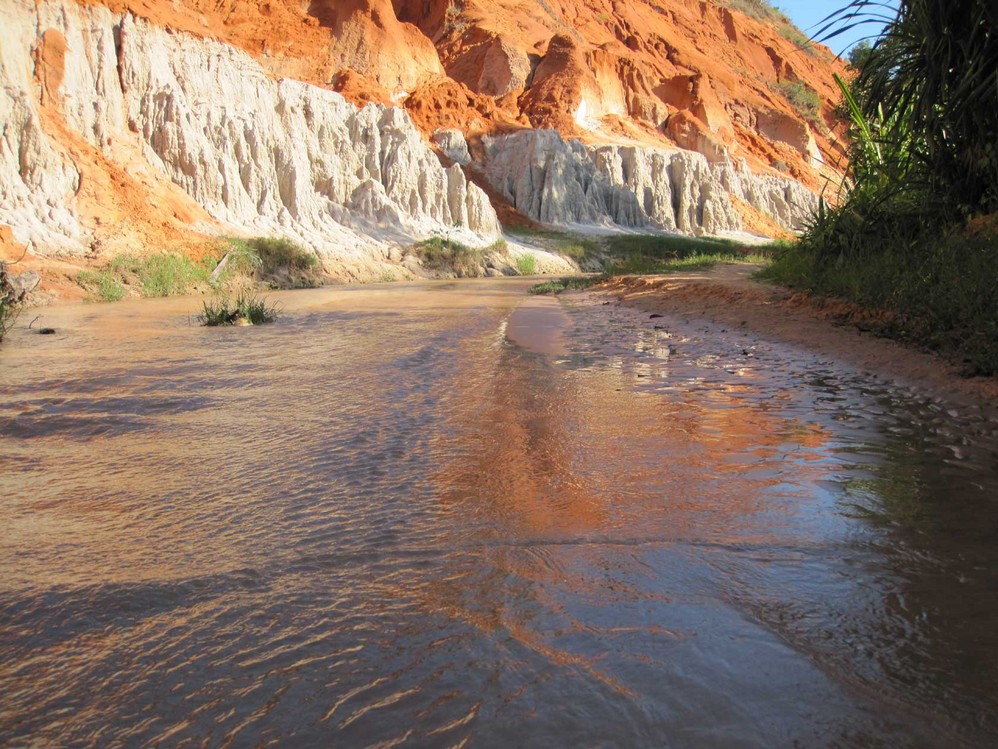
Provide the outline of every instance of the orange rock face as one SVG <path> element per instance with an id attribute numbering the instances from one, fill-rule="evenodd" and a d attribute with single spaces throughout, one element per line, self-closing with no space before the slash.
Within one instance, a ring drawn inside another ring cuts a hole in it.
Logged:
<path id="1" fill-rule="evenodd" d="M 514 126 L 549 128 L 592 142 L 622 137 L 698 150 L 711 159 L 743 159 L 753 171 L 779 170 L 814 188 L 841 168 L 843 153 L 832 105 L 838 98 L 832 74 L 844 69 L 825 47 L 799 48 L 775 27 L 705 0 L 652 0 L 625 4 L 608 0 L 447 0 L 314 0 L 308 3 L 274 0 L 259 4 L 240 0 L 102 0 L 114 9 L 127 9 L 154 22 L 229 42 L 254 54 L 274 75 L 293 77 L 334 88 L 359 104 L 391 98 L 404 104 L 427 134 L 439 127 L 463 128 L 469 135 Z M 809 112 L 787 98 L 787 86 L 815 93 L 822 104 Z M 57 39 L 50 54 L 58 56 Z"/>
<path id="2" fill-rule="evenodd" d="M 528 212 L 520 214 L 486 170 L 489 136 L 527 129 L 552 129 L 590 145 L 676 147 L 697 152 L 728 177 L 749 172 L 790 177 L 814 191 L 840 177 L 845 158 L 833 105 L 839 97 L 832 76 L 844 68 L 823 46 L 802 50 L 775 27 L 708 0 L 391 0 L 51 0 L 55 4 L 131 14 L 177 35 L 215 39 L 249 53 L 264 70 L 263 79 L 296 79 L 339 92 L 353 104 L 400 104 L 430 144 L 438 129 L 461 141 L 468 161 L 460 161 L 465 180 L 479 185 L 506 225 L 544 220 Z M 149 160 L 149 141 L 164 137 L 155 133 L 143 141 L 116 125 L 84 137 L 72 123 L 90 116 L 89 98 L 64 94 L 82 75 L 65 64 L 79 57 L 81 38 L 41 25 L 26 54 L 6 71 L 30 76 L 31 142 L 44 140 L 52 149 L 50 168 L 70 172 L 56 206 L 68 205 L 84 239 L 78 258 L 91 263 L 123 251 L 178 250 L 194 254 L 221 231 L 217 214 Z M 732 206 L 746 229 L 776 236 L 784 232 L 770 202 L 736 198 Z M 24 213 L 0 222 L 0 258 L 14 261 L 25 254 Z M 66 218 L 47 204 L 32 217 L 40 225 Z M 104 78 L 113 77 L 114 54 L 120 55 L 118 40 L 103 43 L 112 53 Z M 192 169 L 204 160 L 196 153 L 188 156 Z M 101 89 L 95 88 L 94 112 L 100 109 Z M 620 179 L 626 183 L 628 168 L 619 167 Z M 451 163 L 437 142 L 441 162 Z"/>

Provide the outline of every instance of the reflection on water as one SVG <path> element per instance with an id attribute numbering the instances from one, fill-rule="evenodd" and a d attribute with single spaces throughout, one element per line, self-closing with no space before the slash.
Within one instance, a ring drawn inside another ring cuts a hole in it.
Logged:
<path id="1" fill-rule="evenodd" d="M 214 331 L 187 325 L 190 300 L 56 310 L 44 321 L 60 329 L 57 337 L 15 335 L 0 355 L 0 744 L 328 745 L 357 746 L 983 746 L 998 740 L 998 424 L 979 413 L 958 413 L 800 351 L 715 327 L 574 301 L 560 350 L 548 355 L 520 348 L 503 335 L 525 287 L 497 281 L 303 292 L 284 296 L 285 314 L 275 326 Z"/>

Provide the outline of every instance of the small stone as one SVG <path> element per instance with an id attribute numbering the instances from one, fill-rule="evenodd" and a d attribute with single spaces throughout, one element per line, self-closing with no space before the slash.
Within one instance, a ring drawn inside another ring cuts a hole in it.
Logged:
<path id="1" fill-rule="evenodd" d="M 17 292 L 23 296 L 37 288 L 41 281 L 41 277 L 36 271 L 30 270 L 10 278 L 10 284 Z"/>

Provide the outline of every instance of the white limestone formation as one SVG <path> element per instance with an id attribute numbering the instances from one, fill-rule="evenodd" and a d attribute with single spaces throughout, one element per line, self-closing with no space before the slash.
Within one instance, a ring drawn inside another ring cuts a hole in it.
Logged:
<path id="1" fill-rule="evenodd" d="M 201 233 L 285 236 L 306 243 L 346 277 L 375 278 L 399 256 L 390 249 L 437 233 L 482 247 L 501 235 L 496 214 L 484 192 L 467 181 L 461 167 L 472 159 L 461 131 L 437 131 L 436 146 L 456 164 L 444 169 L 402 109 L 370 104 L 358 110 L 336 93 L 297 81 L 272 79 L 249 55 L 228 45 L 160 27 L 102 6 L 44 0 L 0 0 L 0 224 L 10 226 L 17 242 L 32 242 L 38 254 L 84 253 L 109 246 L 117 234 L 128 248 L 162 250 L 163 246 L 144 246 L 191 226 Z M 751 175 L 722 158 L 713 163 L 697 152 L 632 145 L 584 145 L 551 131 L 526 131 L 485 138 L 485 176 L 519 210 L 542 223 L 654 229 L 692 234 L 717 234 L 742 228 L 730 196 L 742 199 L 789 229 L 800 229 L 816 205 L 816 197 L 793 180 Z M 138 193 L 104 211 L 115 190 Z M 143 215 L 129 216 L 137 198 Z"/>
<path id="2" fill-rule="evenodd" d="M 129 14 L 116 14 L 104 7 L 31 0 L 2 0 L 4 24 L 0 25 L 0 222 L 11 226 L 19 242 L 33 241 L 40 250 L 85 252 L 95 228 L 86 219 L 93 208 L 79 204 L 80 174 L 67 142 L 80 137 L 108 160 L 130 170 L 147 170 L 176 184 L 219 223 L 214 231 L 287 236 L 299 239 L 322 253 L 381 252 L 387 241 L 408 242 L 443 231 L 472 245 L 489 244 L 501 233 L 496 215 L 483 191 L 467 181 L 459 165 L 444 170 L 402 109 L 370 105 L 358 110 L 337 93 L 292 80 L 273 80 L 245 53 L 218 42 L 154 26 Z M 47 39 L 56 39 L 66 50 L 59 70 L 48 70 L 39 51 Z M 140 163 L 122 161 L 128 153 L 141 154 Z M 60 120 L 45 126 L 44 116 Z"/>
<path id="3" fill-rule="evenodd" d="M 0 222 L 10 225 L 23 243 L 33 239 L 38 245 L 64 250 L 78 246 L 84 232 L 68 202 L 80 186 L 80 175 L 68 155 L 56 148 L 45 135 L 37 109 L 38 93 L 32 82 L 31 46 L 20 43 L 21 32 L 35 42 L 35 24 L 22 15 L 10 16 L 4 11 L 4 23 L 0 25 L 0 116 Z"/>
<path id="4" fill-rule="evenodd" d="M 456 163 L 467 166 L 472 161 L 466 140 L 462 131 L 455 129 L 439 129 L 433 135 L 433 142 L 447 158 Z"/>
<path id="5" fill-rule="evenodd" d="M 712 164 L 699 152 L 672 150 L 634 145 L 585 145 L 578 141 L 564 141 L 556 131 L 526 131 L 482 139 L 486 148 L 485 173 L 491 184 L 519 210 L 539 222 L 556 225 L 578 224 L 653 229 L 699 235 L 741 230 L 741 221 L 730 199 L 733 194 L 791 230 L 800 230 L 818 202 L 815 196 L 797 182 L 736 171 L 729 163 Z"/>

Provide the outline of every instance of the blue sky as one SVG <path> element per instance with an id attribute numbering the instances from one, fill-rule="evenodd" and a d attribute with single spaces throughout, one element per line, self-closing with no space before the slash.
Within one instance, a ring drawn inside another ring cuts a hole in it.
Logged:
<path id="1" fill-rule="evenodd" d="M 803 31 L 810 36 L 816 34 L 822 27 L 821 21 L 829 15 L 847 4 L 849 0 L 775 0 L 774 4 L 790 17 L 793 22 Z M 857 41 L 879 31 L 875 26 L 866 25 L 854 29 L 825 43 L 836 53 L 840 53 L 849 48 Z M 892 6 L 897 4 L 891 0 Z"/>

